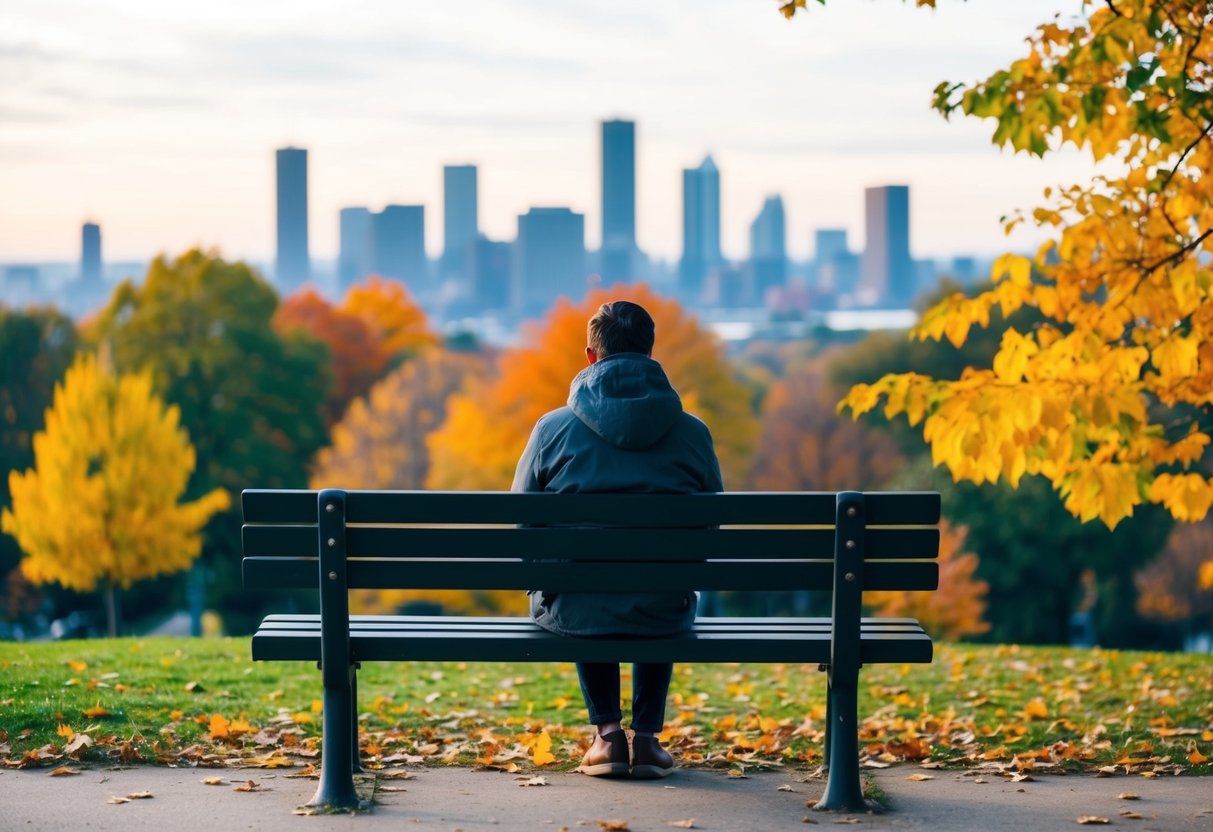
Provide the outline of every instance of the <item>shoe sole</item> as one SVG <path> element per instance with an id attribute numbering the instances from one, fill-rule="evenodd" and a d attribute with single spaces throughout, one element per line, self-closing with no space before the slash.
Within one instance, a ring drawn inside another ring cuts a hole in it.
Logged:
<path id="1" fill-rule="evenodd" d="M 656 779 L 666 777 L 673 773 L 675 767 L 663 767 L 656 765 L 635 765 L 631 771 L 632 777 L 638 779 Z"/>
<path id="2" fill-rule="evenodd" d="M 627 763 L 604 763 L 593 765 L 581 765 L 575 771 L 591 776 L 600 777 L 623 777 L 628 775 L 629 769 Z"/>

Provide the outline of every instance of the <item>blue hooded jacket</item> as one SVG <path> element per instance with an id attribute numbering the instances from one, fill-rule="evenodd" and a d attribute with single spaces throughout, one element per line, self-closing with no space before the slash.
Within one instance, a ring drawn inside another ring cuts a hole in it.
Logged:
<path id="1" fill-rule="evenodd" d="M 616 492 L 687 493 L 723 491 L 719 465 L 708 428 L 702 421 L 686 412 L 659 363 L 641 354 L 621 353 L 606 357 L 582 370 L 572 381 L 567 406 L 546 414 L 537 423 L 517 466 L 512 491 L 571 493 Z M 695 593 L 688 591 L 677 593 L 531 593 L 532 616 L 542 627 L 565 635 L 588 636 L 619 634 L 660 635 L 687 630 L 695 618 Z M 644 587 L 644 564 L 637 564 L 635 571 L 638 590 Z"/>

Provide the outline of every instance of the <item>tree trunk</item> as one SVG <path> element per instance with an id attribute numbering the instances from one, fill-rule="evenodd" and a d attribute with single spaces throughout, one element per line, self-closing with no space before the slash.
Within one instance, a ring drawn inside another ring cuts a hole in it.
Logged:
<path id="1" fill-rule="evenodd" d="M 109 581 L 106 585 L 105 595 L 107 620 L 107 630 L 109 637 L 113 638 L 118 636 L 119 622 L 119 617 L 117 593 L 117 587 L 113 581 Z"/>

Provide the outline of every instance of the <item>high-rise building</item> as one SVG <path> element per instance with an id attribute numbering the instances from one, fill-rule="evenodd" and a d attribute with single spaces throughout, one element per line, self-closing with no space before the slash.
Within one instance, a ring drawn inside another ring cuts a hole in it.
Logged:
<path id="1" fill-rule="evenodd" d="M 442 259 L 442 275 L 463 277 L 467 275 L 467 259 L 469 255 L 469 248 L 479 237 L 477 167 L 473 165 L 452 165 L 443 167 L 444 199 L 444 245 Z"/>
<path id="2" fill-rule="evenodd" d="M 410 285 L 415 293 L 426 285 L 427 265 L 425 245 L 424 205 L 386 205 L 383 210 L 372 216 L 373 256 L 373 271 L 381 276 L 398 279 Z"/>
<path id="3" fill-rule="evenodd" d="M 623 120 L 606 120 L 601 123 L 601 178 L 602 214 L 600 271 L 605 282 L 633 280 L 633 259 L 636 248 L 636 209 L 635 122 Z"/>
<path id="4" fill-rule="evenodd" d="M 753 290 L 759 303 L 763 302 L 769 289 L 781 287 L 786 283 L 788 267 L 785 227 L 785 214 L 781 196 L 773 195 L 765 199 L 760 212 L 750 227 L 751 263 L 753 274 Z"/>
<path id="5" fill-rule="evenodd" d="M 307 149 L 289 148 L 276 150 L 277 184 L 277 206 L 275 279 L 283 293 L 290 292 L 310 278 L 310 267 L 308 217 L 308 204 Z"/>
<path id="6" fill-rule="evenodd" d="M 894 307 L 909 307 L 915 292 L 915 269 L 910 253 L 909 208 L 909 187 L 900 185 L 865 188 L 865 227 L 866 241 L 861 263 L 861 289 L 873 294 L 878 305 Z"/>
<path id="7" fill-rule="evenodd" d="M 542 313 L 561 295 L 578 301 L 586 290 L 586 258 L 584 238 L 584 215 L 560 206 L 556 208 L 532 208 L 518 219 L 518 233 L 515 248 L 515 289 L 513 295 L 514 305 L 524 316 Z"/>
<path id="8" fill-rule="evenodd" d="M 857 288 L 859 277 L 859 257 L 849 250 L 847 230 L 843 229 L 817 229 L 815 233 L 814 246 L 814 293 L 818 295 L 834 296 L 843 295 L 853 296 Z"/>
<path id="9" fill-rule="evenodd" d="M 91 222 L 82 224 L 82 240 L 80 274 L 80 280 L 87 286 L 93 287 L 101 285 L 102 279 L 102 263 L 101 230 L 99 225 Z"/>
<path id="10" fill-rule="evenodd" d="M 339 288 L 343 291 L 374 272 L 374 248 L 373 215 L 367 207 L 347 207 L 339 210 L 339 243 L 338 274 Z"/>
<path id="11" fill-rule="evenodd" d="M 512 261 L 512 247 L 509 243 L 496 241 L 481 236 L 469 246 L 468 272 L 471 279 L 470 298 L 478 312 L 506 310 L 510 305 L 510 292 Z"/>
<path id="12" fill-rule="evenodd" d="M 698 168 L 683 170 L 683 254 L 680 266 L 679 285 L 680 293 L 685 300 L 695 302 L 702 296 L 705 277 L 710 269 L 716 268 L 723 260 L 720 241 L 720 174 L 710 154 Z"/>

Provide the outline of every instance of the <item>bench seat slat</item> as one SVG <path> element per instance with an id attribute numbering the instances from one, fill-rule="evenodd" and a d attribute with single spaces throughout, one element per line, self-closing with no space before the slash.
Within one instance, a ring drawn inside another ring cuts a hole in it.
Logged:
<path id="1" fill-rule="evenodd" d="M 351 648 L 356 661 L 425 660 L 470 661 L 577 661 L 774 662 L 819 663 L 829 661 L 829 628 L 810 624 L 797 631 L 771 633 L 759 625 L 720 631 L 697 628 L 695 633 L 665 638 L 604 638 L 582 639 L 557 637 L 533 624 L 520 628 L 492 627 L 466 630 L 438 629 L 350 629 Z M 917 625 L 891 629 L 868 625 L 861 629 L 860 660 L 867 663 L 890 662 L 925 663 L 932 659 L 931 639 Z M 318 628 L 276 629 L 268 621 L 253 637 L 253 658 L 257 660 L 320 660 L 320 637 Z"/>
<path id="2" fill-rule="evenodd" d="M 834 543 L 834 529 L 645 529 L 533 528 L 529 529 L 364 527 L 347 528 L 346 550 L 349 557 L 423 558 L 428 557 L 479 557 L 650 560 L 697 560 L 705 558 L 832 558 Z M 293 525 L 275 526 L 250 524 L 243 527 L 243 546 L 246 556 L 298 556 L 314 552 L 317 544 L 316 525 Z M 866 529 L 863 544 L 866 558 L 935 558 L 940 540 L 937 528 L 895 529 Z"/>
<path id="3" fill-rule="evenodd" d="M 353 558 L 346 561 L 349 588 L 480 589 L 524 590 L 540 588 L 565 591 L 635 591 L 636 577 L 626 570 L 618 569 L 604 576 L 600 564 L 588 562 L 548 562 L 463 559 L 443 560 L 402 560 Z M 829 561 L 707 561 L 694 565 L 694 585 L 688 587 L 686 563 L 646 563 L 642 569 L 645 587 L 654 591 L 687 589 L 751 591 L 766 590 L 826 589 L 833 587 L 833 563 Z M 243 562 L 245 588 L 253 589 L 316 587 L 319 579 L 317 558 L 246 557 Z M 864 590 L 934 590 L 938 584 L 938 564 L 933 561 L 865 561 L 862 579 Z"/>
<path id="4" fill-rule="evenodd" d="M 533 626 L 534 622 L 527 616 L 466 616 L 444 615 L 373 615 L 353 614 L 349 617 L 351 626 L 384 623 L 398 623 L 419 626 L 426 625 L 444 626 L 464 620 L 486 626 Z M 828 617 L 783 616 L 761 617 L 703 616 L 696 619 L 696 626 L 744 627 L 761 625 L 780 626 L 799 626 L 831 621 Z M 273 624 L 270 629 L 277 629 L 282 625 L 302 624 L 319 626 L 320 616 L 314 613 L 269 614 L 262 620 L 262 627 Z M 882 624 L 920 626 L 916 618 L 905 618 L 863 617 L 861 623 L 867 625 Z"/>
<path id="5" fill-rule="evenodd" d="M 836 493 L 745 493 L 678 495 L 628 494 L 559 495 L 543 494 L 515 494 L 504 500 L 499 492 L 440 492 L 354 491 L 347 495 L 347 523 L 477 523 L 504 524 L 550 522 L 612 524 L 624 516 L 637 526 L 664 527 L 691 527 L 718 524 L 791 524 L 830 525 L 835 521 Z M 249 490 L 242 492 L 242 506 L 246 523 L 315 523 L 317 518 L 317 492 L 308 490 Z M 932 492 L 865 493 L 866 522 L 873 525 L 935 525 L 940 517 L 940 495 Z"/>

